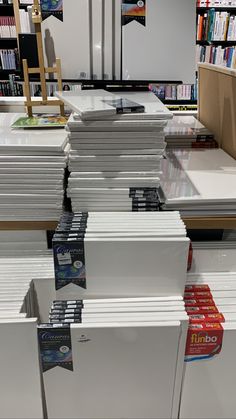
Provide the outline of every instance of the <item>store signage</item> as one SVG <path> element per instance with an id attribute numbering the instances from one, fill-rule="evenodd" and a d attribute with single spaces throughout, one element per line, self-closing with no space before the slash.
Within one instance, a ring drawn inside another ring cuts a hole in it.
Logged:
<path id="1" fill-rule="evenodd" d="M 146 26 L 146 0 L 123 0 L 122 3 L 122 25 L 125 25 L 133 21 L 135 21 L 139 23 L 144 26 Z"/>
<path id="2" fill-rule="evenodd" d="M 62 21 L 63 21 L 63 0 L 42 0 L 40 1 L 41 5 L 42 19 L 44 20 L 48 18 L 49 16 L 53 16 Z"/>

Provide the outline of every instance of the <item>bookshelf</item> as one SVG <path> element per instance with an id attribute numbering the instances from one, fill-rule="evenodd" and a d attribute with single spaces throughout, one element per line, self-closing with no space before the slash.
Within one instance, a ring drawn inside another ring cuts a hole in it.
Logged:
<path id="1" fill-rule="evenodd" d="M 225 40 L 227 41 L 221 40 L 213 40 L 209 41 L 205 40 L 199 40 L 201 41 L 196 41 L 197 45 L 214 45 L 231 46 L 236 46 L 236 40 L 234 41 L 229 41 Z"/>
<path id="2" fill-rule="evenodd" d="M 0 3 L 0 10 L 1 16 L 8 15 L 14 16 L 13 3 L 3 4 L 5 3 Z M 23 3 L 19 3 L 19 7 L 22 9 L 28 10 L 27 9 L 27 7 L 31 4 L 29 3 L 25 4 Z"/>
<path id="3" fill-rule="evenodd" d="M 236 7 L 224 6 L 226 7 L 221 6 L 223 7 L 217 7 L 214 6 L 210 7 L 197 7 L 197 12 L 200 13 L 204 13 L 208 11 L 212 8 L 214 8 L 215 11 L 220 11 L 225 12 L 236 13 Z"/>
<path id="4" fill-rule="evenodd" d="M 202 63 L 208 63 L 222 66 L 230 68 L 236 68 L 236 2 L 232 1 L 228 1 L 228 5 L 223 2 L 221 7 L 218 2 L 205 2 L 201 1 L 197 1 L 196 14 L 196 61 Z"/>
<path id="5" fill-rule="evenodd" d="M 15 15 L 14 5 L 12 1 L 12 3 L 5 2 L 0 4 L 0 51 L 8 51 L 14 55 L 14 57 L 10 63 L 10 65 L 6 65 L 7 61 L 4 64 L 4 57 L 0 55 L 0 80 L 8 82 L 10 74 L 14 74 L 17 76 L 21 76 L 21 70 L 19 66 L 19 54 L 17 32 L 17 26 L 19 23 Z M 27 3 L 19 3 L 19 9 L 27 11 L 27 7 L 31 4 Z M 0 95 L 4 95 L 4 91 L 0 88 Z M 14 62 L 15 60 L 15 66 Z"/>

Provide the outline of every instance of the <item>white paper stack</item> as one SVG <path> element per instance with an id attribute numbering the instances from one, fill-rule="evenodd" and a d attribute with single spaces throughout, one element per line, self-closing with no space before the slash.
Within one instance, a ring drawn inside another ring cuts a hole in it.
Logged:
<path id="1" fill-rule="evenodd" d="M 236 241 L 225 241 L 221 241 L 199 242 L 193 242 L 193 260 L 192 267 L 190 271 L 191 273 L 208 272 L 216 272 L 220 271 L 225 272 L 235 272 L 236 270 L 235 250 L 236 246 Z"/>
<path id="2" fill-rule="evenodd" d="M 0 276 L 0 317 L 8 318 L 8 316 L 16 318 L 29 316 L 33 317 L 35 314 L 35 308 L 34 291 L 32 285 L 32 280 L 38 278 L 46 279 L 53 278 L 53 265 L 51 252 L 42 250 L 44 251 L 15 250 L 14 253 L 10 252 L 7 245 L 5 250 L 1 250 L 0 267 L 1 265 Z"/>
<path id="3" fill-rule="evenodd" d="M 144 418 L 177 418 L 179 404 L 188 318 L 185 312 L 183 301 L 179 296 L 171 298 L 152 298 L 74 301 L 54 301 L 50 314 L 51 326 L 42 325 L 39 329 L 39 333 L 50 334 L 60 333 L 60 340 L 65 342 L 69 330 L 70 338 L 70 346 L 61 354 L 57 367 L 52 369 L 52 358 L 51 351 L 41 351 L 41 358 L 44 372 L 43 376 L 48 418 L 62 418 L 67 415 L 72 418 Z M 64 363 L 65 367 L 61 368 L 66 359 L 73 364 L 68 372 L 68 364 Z M 81 310 L 81 323 L 78 323 L 78 309 L 79 305 Z M 56 318 L 65 319 L 59 326 Z M 45 339 L 42 346 L 45 347 Z"/>
<path id="4" fill-rule="evenodd" d="M 67 140 L 65 130 L 35 129 L 29 130 L 15 129 L 11 129 L 11 124 L 21 115 L 17 114 L 6 114 L 2 113 L 0 117 L 0 179 L 0 220 L 57 220 L 62 212 L 64 195 L 64 173 L 67 162 Z"/>
<path id="5" fill-rule="evenodd" d="M 188 343 L 198 345 L 198 351 L 195 350 L 195 354 L 186 357 L 186 364 L 183 381 L 180 411 L 180 418 L 185 419 L 190 418 L 209 419 L 213 417 L 223 419 L 229 418 L 232 419 L 236 417 L 236 404 L 234 392 L 235 375 L 236 371 L 234 360 L 236 345 L 236 289 L 235 285 L 236 277 L 236 272 L 202 272 L 188 275 L 185 298 L 190 298 L 193 306 L 195 301 L 195 307 L 192 307 L 190 318 L 192 325 L 191 340 L 188 338 Z"/>
<path id="6" fill-rule="evenodd" d="M 69 158 L 69 169 L 71 173 L 68 184 L 67 194 L 72 200 L 72 211 L 107 211 L 157 210 L 158 206 L 157 189 L 159 185 L 160 169 L 160 163 L 165 149 L 164 130 L 167 120 L 171 119 L 172 115 L 156 96 L 149 92 L 141 93 L 128 93 L 122 94 L 122 99 L 131 101 L 144 107 L 145 113 L 117 113 L 117 108 L 104 104 L 104 100 L 109 102 L 120 100 L 120 96 L 112 94 L 102 90 L 71 92 L 56 93 L 58 97 L 64 101 L 74 112 L 68 121 L 69 139 L 71 147 Z"/>
<path id="7" fill-rule="evenodd" d="M 189 240 L 186 236 L 186 230 L 179 214 L 174 212 L 168 213 L 157 212 L 141 213 L 115 213 L 111 212 L 103 213 L 90 213 L 66 214 L 62 217 L 53 239 L 54 260 L 55 266 L 56 290 L 66 287 L 63 293 L 68 292 L 72 296 L 87 296 L 95 298 L 105 296 L 160 296 L 183 295 L 185 282 L 187 261 L 189 245 Z"/>
<path id="8" fill-rule="evenodd" d="M 163 172 L 161 185 L 166 198 L 165 207 L 168 210 L 179 210 L 185 217 L 197 215 L 198 216 L 216 216 L 221 215 L 230 216 L 235 215 L 236 191 L 236 161 L 221 149 L 202 150 L 173 150 L 167 152 L 167 159 L 164 160 L 162 166 Z"/>
<path id="9" fill-rule="evenodd" d="M 32 279 L 35 278 L 53 278 L 53 272 L 52 257 L 49 252 L 25 251 L 15 251 L 10 253 L 7 247 L 1 250 L 0 265 L 0 320 L 1 350 L 0 367 L 1 371 L 0 380 L 1 391 L 0 398 L 1 409 L 0 410 L 0 418 L 43 418 L 43 408 L 40 375 L 40 371 L 38 359 L 38 347 L 37 334 L 38 312 Z"/>
<path id="10" fill-rule="evenodd" d="M 217 148 L 217 144 L 214 139 L 214 135 L 201 123 L 197 119 L 190 115 L 175 115 L 172 120 L 170 120 L 165 128 L 165 139 L 168 149 L 173 148 Z"/>

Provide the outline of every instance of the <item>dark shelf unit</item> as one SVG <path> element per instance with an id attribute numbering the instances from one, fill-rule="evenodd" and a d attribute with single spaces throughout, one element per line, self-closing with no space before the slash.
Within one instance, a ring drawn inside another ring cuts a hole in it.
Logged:
<path id="1" fill-rule="evenodd" d="M 225 6 L 227 7 L 197 7 L 197 12 L 200 13 L 205 13 L 210 10 L 213 9 L 216 11 L 229 12 L 236 13 L 236 7 L 229 7 Z"/>
<path id="2" fill-rule="evenodd" d="M 14 11 L 13 4 L 0 4 L 0 16 L 14 16 Z M 27 7 L 30 5 L 28 4 L 19 4 L 19 8 L 27 10 Z"/>
<path id="3" fill-rule="evenodd" d="M 17 70 L 13 69 L 0 69 L 0 79 L 3 79 L 4 77 L 8 77 L 9 74 L 14 74 L 18 75 L 20 74 L 20 70 L 18 68 Z M 6 80 L 7 82 L 7 79 Z"/>
<path id="4" fill-rule="evenodd" d="M 162 99 L 160 98 L 161 101 L 166 105 L 197 105 L 197 100 L 170 100 Z"/>
<path id="5" fill-rule="evenodd" d="M 234 41 L 216 41 L 218 40 L 214 41 L 215 40 L 210 41 L 204 40 L 200 40 L 202 41 L 196 41 L 196 44 L 199 45 L 212 45 L 221 46 L 221 45 L 226 47 L 229 46 L 229 47 L 232 46 L 236 46 L 236 40 Z"/>
<path id="6" fill-rule="evenodd" d="M 17 47 L 17 38 L 0 38 L 0 49 L 13 49 Z"/>

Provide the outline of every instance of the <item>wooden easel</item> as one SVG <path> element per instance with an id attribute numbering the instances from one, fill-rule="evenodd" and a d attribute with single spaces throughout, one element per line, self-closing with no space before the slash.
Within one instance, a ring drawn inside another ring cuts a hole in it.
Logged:
<path id="1" fill-rule="evenodd" d="M 24 81 L 24 88 L 26 99 L 25 105 L 27 108 L 27 112 L 29 117 L 33 117 L 33 106 L 60 106 L 60 114 L 64 117 L 64 103 L 57 99 L 53 100 L 49 100 L 47 96 L 46 78 L 45 75 L 47 74 L 54 73 L 57 75 L 58 87 L 61 92 L 63 89 L 62 85 L 61 70 L 61 63 L 60 59 L 56 59 L 56 66 L 52 67 L 45 67 L 44 60 L 43 47 L 42 32 L 41 27 L 42 19 L 41 8 L 38 0 L 34 0 L 32 8 L 32 19 L 35 26 L 35 30 L 37 41 L 39 67 L 35 68 L 29 68 L 28 65 L 27 60 L 22 60 L 23 65 Z M 38 101 L 32 100 L 30 90 L 30 82 L 29 75 L 32 74 L 39 74 L 40 76 L 41 91 L 42 95 L 42 100 Z M 19 7 L 18 0 L 14 0 L 14 4 L 15 16 L 18 9 L 18 19 L 16 17 L 16 21 L 18 20 L 18 28 L 20 28 L 19 17 Z"/>

